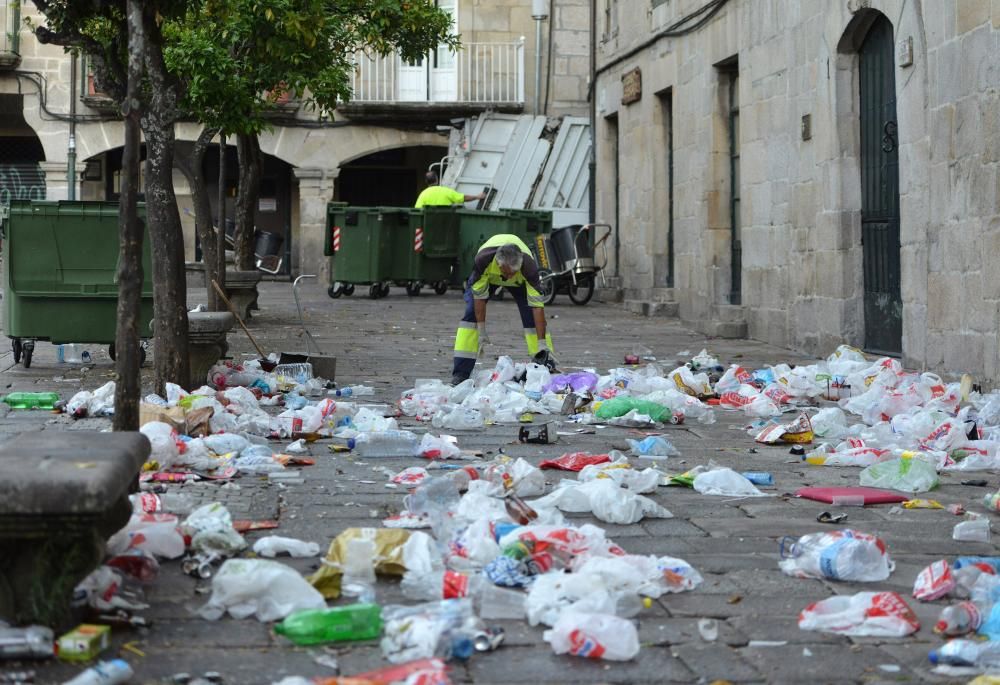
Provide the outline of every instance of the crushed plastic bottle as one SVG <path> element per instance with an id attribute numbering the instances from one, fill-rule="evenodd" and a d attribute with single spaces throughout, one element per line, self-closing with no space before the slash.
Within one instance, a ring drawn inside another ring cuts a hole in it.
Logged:
<path id="1" fill-rule="evenodd" d="M 981 607 L 971 601 L 966 601 L 943 608 L 933 631 L 951 637 L 959 636 L 977 631 L 982 624 L 985 616 L 989 614 L 992 607 L 988 606 Z"/>
<path id="2" fill-rule="evenodd" d="M 331 394 L 338 397 L 355 397 L 370 396 L 374 395 L 374 388 L 362 385 L 356 385 L 352 386 L 347 386 L 331 391 Z"/>
<path id="3" fill-rule="evenodd" d="M 404 430 L 387 430 L 362 433 L 353 438 L 348 440 L 348 447 L 362 457 L 410 457 L 419 455 L 420 440 L 414 433 Z"/>
<path id="4" fill-rule="evenodd" d="M 54 655 L 54 633 L 49 627 L 35 625 L 22 628 L 10 627 L 0 624 L 0 660 L 17 659 L 38 659 L 49 658 Z"/>
<path id="5" fill-rule="evenodd" d="M 948 642 L 939 648 L 930 651 L 929 656 L 930 662 L 935 665 L 970 666 L 983 668 L 1000 666 L 1000 641 L 979 642 L 965 639 L 956 639 Z"/>
<path id="6" fill-rule="evenodd" d="M 52 392 L 14 392 L 0 398 L 0 402 L 8 404 L 11 409 L 39 409 L 50 410 L 55 409 L 60 400 L 58 393 Z"/>

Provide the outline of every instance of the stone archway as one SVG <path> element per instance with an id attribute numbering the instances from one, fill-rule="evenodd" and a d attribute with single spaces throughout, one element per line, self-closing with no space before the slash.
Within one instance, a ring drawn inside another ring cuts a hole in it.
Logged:
<path id="1" fill-rule="evenodd" d="M 40 140 L 23 116 L 23 96 L 14 94 L 1 94 L 0 99 L 0 128 L 4 133 L 0 138 L 0 205 L 13 200 L 43 200 L 47 198 L 45 153 Z"/>

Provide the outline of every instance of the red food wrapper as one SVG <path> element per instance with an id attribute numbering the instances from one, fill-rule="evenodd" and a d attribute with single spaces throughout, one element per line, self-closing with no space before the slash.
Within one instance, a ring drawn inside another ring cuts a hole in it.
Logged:
<path id="1" fill-rule="evenodd" d="M 612 461 L 608 454 L 594 455 L 583 452 L 577 452 L 575 453 L 567 453 L 556 459 L 544 460 L 538 466 L 543 469 L 550 468 L 579 472 L 585 467 L 589 465 L 606 463 Z"/>

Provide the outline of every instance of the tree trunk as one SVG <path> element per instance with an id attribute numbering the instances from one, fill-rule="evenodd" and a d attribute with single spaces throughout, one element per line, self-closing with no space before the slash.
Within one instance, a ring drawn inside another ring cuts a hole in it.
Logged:
<path id="1" fill-rule="evenodd" d="M 119 245 L 117 326 L 115 343 L 117 381 L 115 391 L 115 409 L 112 428 L 116 431 L 134 431 L 139 429 L 139 402 L 141 391 L 139 344 L 139 322 L 143 281 L 142 248 L 144 227 L 138 218 L 137 208 L 140 155 L 140 113 L 139 109 L 144 45 L 141 0 L 128 0 L 127 12 L 129 28 L 127 97 L 125 103 L 125 112 L 119 219 Z"/>
<path id="2" fill-rule="evenodd" d="M 226 136 L 224 132 L 220 132 L 219 152 L 218 187 L 217 203 L 218 209 L 217 256 L 217 271 L 218 276 L 217 284 L 225 292 L 226 256 L 226 234 L 225 230 L 226 218 L 226 190 L 227 186 L 226 173 Z"/>
<path id="3" fill-rule="evenodd" d="M 149 106 L 142 119 L 142 125 L 147 145 L 146 178 L 147 215 L 150 238 L 154 288 L 154 352 L 155 368 L 154 391 L 165 397 L 165 383 L 172 382 L 184 387 L 189 384 L 188 330 L 183 235 L 173 185 L 173 159 L 175 146 L 174 125 L 178 113 L 176 87 L 171 81 L 163 60 L 163 38 L 154 11 L 147 9 L 144 15 L 146 32 L 145 63 L 150 96 Z"/>
<path id="4" fill-rule="evenodd" d="M 261 177 L 261 154 L 257 134 L 239 134 L 237 138 L 237 148 L 239 164 L 239 181 L 235 212 L 236 227 L 235 232 L 235 265 L 238 270 L 255 270 L 254 247 L 254 229 L 255 209 L 258 202 Z"/>
<path id="5" fill-rule="evenodd" d="M 220 283 L 218 275 L 219 261 L 217 252 L 218 244 L 213 227 L 211 206 L 204 166 L 204 157 L 213 137 L 218 133 L 218 129 L 204 128 L 195 142 L 191 152 L 186 159 L 177 158 L 177 166 L 185 175 L 191 188 L 195 214 L 196 229 L 202 253 L 202 260 L 204 267 L 208 306 L 211 311 L 225 311 L 225 306 L 221 301 L 211 283 L 213 279 Z"/>

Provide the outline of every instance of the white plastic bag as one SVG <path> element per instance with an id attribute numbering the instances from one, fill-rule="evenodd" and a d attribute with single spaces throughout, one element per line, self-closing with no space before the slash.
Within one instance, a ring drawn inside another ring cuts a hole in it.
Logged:
<path id="1" fill-rule="evenodd" d="M 935 465 L 922 455 L 916 454 L 908 458 L 901 457 L 876 463 L 864 469 L 860 474 L 860 485 L 865 486 L 898 490 L 904 492 L 917 493 L 930 491 L 938 486 L 938 478 Z"/>
<path id="2" fill-rule="evenodd" d="M 743 475 L 725 467 L 720 467 L 698 474 L 693 481 L 693 486 L 696 491 L 703 494 L 736 497 L 764 497 L 768 495 L 760 491 Z"/>
<path id="3" fill-rule="evenodd" d="M 165 423 L 155 421 L 144 424 L 139 431 L 146 436 L 151 445 L 151 451 L 149 459 L 158 462 L 161 468 L 169 467 L 177 463 L 179 454 L 177 443 L 178 434 L 173 427 Z"/>
<path id="4" fill-rule="evenodd" d="M 131 547 L 148 552 L 156 556 L 173 559 L 181 556 L 185 550 L 184 538 L 178 530 L 178 517 L 170 514 L 133 514 L 125 528 L 117 532 L 108 540 L 107 547 L 108 553 L 113 556 L 123 553 Z"/>
<path id="5" fill-rule="evenodd" d="M 622 488 L 611 479 L 598 479 L 584 483 L 568 480 L 562 481 L 555 491 L 544 497 L 530 503 L 536 511 L 540 508 L 556 507 L 562 511 L 582 513 L 591 512 L 599 519 L 608 523 L 625 524 L 636 523 L 645 516 L 664 518 L 672 518 L 672 513 L 652 500 L 643 496 Z"/>
<path id="6" fill-rule="evenodd" d="M 293 538 L 273 535 L 257 539 L 253 546 L 253 551 L 260 556 L 270 558 L 274 557 L 279 554 L 286 553 L 292 557 L 309 557 L 318 555 L 320 548 L 318 544 L 313 542 L 307 542 Z"/>
<path id="7" fill-rule="evenodd" d="M 551 629 L 544 632 L 542 637 L 549 643 L 556 654 L 569 654 L 588 658 L 621 661 L 631 660 L 638 655 L 640 648 L 636 626 L 629 620 L 606 614 L 565 612 Z"/>
<path id="8" fill-rule="evenodd" d="M 246 547 L 246 540 L 232 527 L 232 518 L 228 510 L 220 503 L 215 502 L 201 506 L 194 510 L 185 520 L 182 525 L 182 530 L 191 537 L 191 549 L 196 552 L 226 556 L 230 556 Z"/>
<path id="9" fill-rule="evenodd" d="M 458 446 L 456 437 L 448 435 L 435 436 L 430 433 L 425 433 L 422 438 L 418 448 L 419 454 L 424 457 L 430 459 L 444 459 L 457 458 L 461 457 L 462 451 Z"/>
<path id="10" fill-rule="evenodd" d="M 199 611 L 200 615 L 207 620 L 218 620 L 228 611 L 233 618 L 241 619 L 255 615 L 263 623 L 282 619 L 294 611 L 308 609 L 324 609 L 326 605 L 324 597 L 295 570 L 279 562 L 257 559 L 230 559 L 224 562 L 212 580 L 212 597 Z"/>
<path id="11" fill-rule="evenodd" d="M 854 595 L 837 595 L 809 605 L 799 614 L 798 626 L 803 630 L 812 630 L 854 636 L 891 637 L 903 637 L 919 630 L 919 620 L 904 600 L 897 592 L 862 592 Z"/>
<path id="12" fill-rule="evenodd" d="M 578 478 L 579 482 L 586 482 L 598 479 L 610 479 L 633 492 L 638 493 L 650 493 L 656 490 L 662 477 L 662 472 L 652 468 L 640 470 L 633 468 L 626 458 L 622 457 L 612 462 L 585 466 L 580 472 Z"/>
<path id="13" fill-rule="evenodd" d="M 849 529 L 804 535 L 792 544 L 787 544 L 791 539 L 785 538 L 782 542 L 782 558 L 778 565 L 784 573 L 791 576 L 862 582 L 881 581 L 887 579 L 895 567 L 882 540 L 872 535 Z"/>

